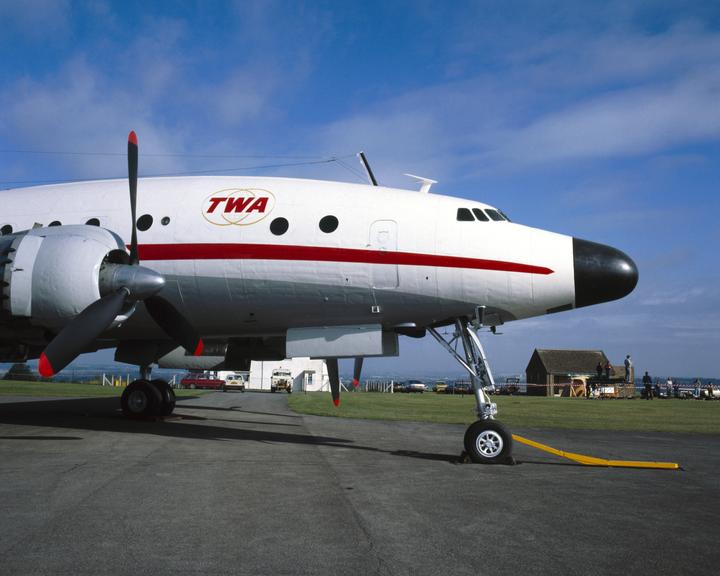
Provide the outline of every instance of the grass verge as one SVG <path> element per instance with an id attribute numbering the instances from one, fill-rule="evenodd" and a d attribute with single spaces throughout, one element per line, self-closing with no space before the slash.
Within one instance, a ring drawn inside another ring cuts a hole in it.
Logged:
<path id="1" fill-rule="evenodd" d="M 498 403 L 499 419 L 510 427 L 521 427 L 668 432 L 720 434 L 720 402 L 688 400 L 591 400 L 575 398 L 556 398 L 513 396 L 497 396 L 492 400 Z M 412 394 L 349 393 L 343 395 L 341 404 L 337 409 L 333 406 L 328 393 L 292 394 L 289 400 L 290 407 L 298 413 L 351 418 L 391 420 L 402 420 L 457 424 L 469 424 L 476 420 L 474 396 L 448 396 L 431 393 Z"/>
<path id="2" fill-rule="evenodd" d="M 0 381 L 0 396 L 5 395 L 36 397 L 107 397 L 120 396 L 125 388 L 102 386 L 96 384 L 74 383 Z M 178 397 L 189 396 L 198 396 L 208 392 L 203 390 L 188 390 L 178 389 L 174 391 Z"/>

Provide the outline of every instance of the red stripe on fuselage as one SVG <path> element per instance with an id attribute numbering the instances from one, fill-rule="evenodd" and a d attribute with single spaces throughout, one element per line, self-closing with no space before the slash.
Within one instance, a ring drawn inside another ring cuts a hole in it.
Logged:
<path id="1" fill-rule="evenodd" d="M 235 260 L 239 259 L 260 260 L 314 261 L 424 266 L 503 271 L 548 275 L 555 271 L 545 267 L 512 262 L 442 255 L 329 247 L 261 244 L 150 244 L 138 246 L 140 261 L 187 260 Z"/>

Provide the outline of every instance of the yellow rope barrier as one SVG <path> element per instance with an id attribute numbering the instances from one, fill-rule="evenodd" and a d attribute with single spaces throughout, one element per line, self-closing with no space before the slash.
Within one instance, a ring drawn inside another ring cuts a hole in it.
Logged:
<path id="1" fill-rule="evenodd" d="M 591 466 L 618 467 L 640 468 L 663 469 L 679 469 L 679 464 L 675 463 L 667 462 L 628 461 L 622 460 L 610 460 L 562 451 L 529 439 L 513 434 L 512 438 L 518 442 L 561 457 L 566 458 L 584 465 Z"/>

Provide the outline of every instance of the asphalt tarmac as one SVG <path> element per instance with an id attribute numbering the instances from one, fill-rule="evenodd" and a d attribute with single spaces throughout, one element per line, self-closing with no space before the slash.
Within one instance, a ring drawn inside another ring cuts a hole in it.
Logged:
<path id="1" fill-rule="evenodd" d="M 464 426 L 335 419 L 295 415 L 287 409 L 287 396 L 256 393 L 215 393 L 179 401 L 174 419 L 158 422 L 131 422 L 120 417 L 116 399 L 44 399 L 0 398 L 0 575 L 193 574 L 409 574 L 531 575 L 536 574 L 716 574 L 720 563 L 720 476 L 720 440 L 717 436 L 637 434 L 610 432 L 522 430 L 514 431 L 562 449 L 601 457 L 680 462 L 682 471 L 593 468 L 580 466 L 516 443 L 516 466 L 487 466 L 458 463 Z"/>

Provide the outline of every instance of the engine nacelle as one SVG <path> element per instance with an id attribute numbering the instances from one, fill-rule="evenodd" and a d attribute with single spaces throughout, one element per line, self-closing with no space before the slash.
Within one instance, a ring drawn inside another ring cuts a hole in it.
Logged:
<path id="1" fill-rule="evenodd" d="M 14 237 L 5 258 L 5 264 L 1 270 L 4 283 L 2 288 L 4 309 L 13 319 L 26 318 L 32 324 L 54 329 L 62 327 L 89 305 L 101 297 L 99 282 L 100 269 L 105 262 L 123 263 L 128 259 L 124 244 L 118 236 L 103 228 L 84 225 L 70 225 L 35 229 Z"/>

